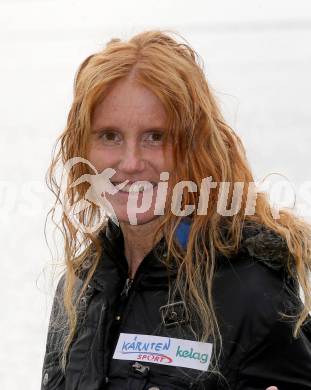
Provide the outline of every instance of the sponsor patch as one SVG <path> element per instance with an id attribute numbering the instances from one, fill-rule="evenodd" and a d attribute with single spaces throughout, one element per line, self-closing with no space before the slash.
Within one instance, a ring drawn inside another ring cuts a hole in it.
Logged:
<path id="1" fill-rule="evenodd" d="M 131 360 L 168 365 L 195 369 L 205 371 L 207 371 L 209 366 L 212 352 L 212 344 L 182 339 L 159 336 L 138 334 L 120 333 L 119 339 L 112 359 Z"/>

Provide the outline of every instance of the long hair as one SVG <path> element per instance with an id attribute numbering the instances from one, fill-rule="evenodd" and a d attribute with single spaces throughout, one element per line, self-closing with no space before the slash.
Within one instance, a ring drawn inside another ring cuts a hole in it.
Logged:
<path id="1" fill-rule="evenodd" d="M 57 179 L 57 167 L 75 156 L 87 158 L 93 111 L 97 104 L 105 98 L 105 93 L 114 82 L 135 72 L 136 80 L 152 91 L 161 101 L 166 111 L 168 120 L 168 135 L 172 141 L 175 169 L 170 178 L 170 189 L 180 180 L 193 181 L 199 188 L 203 178 L 212 177 L 213 182 L 244 183 L 241 206 L 234 215 L 225 218 L 230 234 L 225 241 L 220 232 L 222 219 L 217 210 L 218 191 L 212 191 L 205 216 L 195 212 L 191 217 L 192 223 L 187 247 L 185 251 L 181 249 L 174 237 L 180 218 L 167 210 L 157 233 L 162 232 L 168 245 L 167 264 L 174 259 L 177 263 L 178 273 L 175 286 L 170 292 L 171 299 L 178 290 L 187 304 L 188 312 L 200 322 L 198 339 L 204 341 L 211 336 L 221 344 L 221 337 L 214 309 L 212 290 L 216 264 L 215 257 L 216 252 L 229 256 L 238 251 L 243 223 L 247 220 L 258 222 L 273 230 L 285 239 L 294 263 L 295 275 L 304 295 L 304 301 L 295 326 L 295 337 L 311 309 L 310 287 L 311 249 L 311 234 L 309 225 L 289 210 L 280 210 L 278 220 L 273 217 L 272 209 L 265 193 L 258 191 L 254 215 L 245 215 L 249 185 L 254 181 L 241 140 L 224 120 L 213 92 L 206 79 L 202 63 L 198 55 L 186 42 L 170 32 L 156 31 L 147 31 L 136 35 L 127 41 L 112 39 L 103 50 L 89 56 L 80 66 L 75 76 L 73 101 L 69 113 L 66 127 L 58 139 L 50 167 L 47 173 L 47 183 L 57 198 L 50 212 L 53 221 L 58 204 L 64 206 L 60 184 Z M 67 314 L 69 331 L 64 346 L 61 368 L 65 369 L 67 352 L 74 337 L 77 325 L 77 305 L 87 286 L 101 258 L 102 251 L 97 232 L 80 231 L 63 210 L 58 226 L 63 235 L 66 272 L 64 291 L 64 305 Z M 79 164 L 71 169 L 65 189 L 66 196 L 72 204 L 83 198 L 88 188 L 88 184 L 83 183 L 76 187 L 70 186 L 82 175 L 91 171 L 86 164 Z M 78 298 L 74 299 L 74 288 L 76 275 L 90 256 L 91 247 L 93 251 L 92 263 Z M 87 226 L 99 220 L 99 208 L 92 204 L 78 216 Z M 191 204 L 198 208 L 200 192 L 188 192 L 183 193 L 183 204 Z M 229 200 L 233 195 L 233 188 L 229 189 Z"/>

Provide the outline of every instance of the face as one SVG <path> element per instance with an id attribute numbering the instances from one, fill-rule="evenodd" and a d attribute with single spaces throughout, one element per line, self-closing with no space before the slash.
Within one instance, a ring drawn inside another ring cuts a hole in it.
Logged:
<path id="1" fill-rule="evenodd" d="M 144 224 L 160 216 L 154 213 L 161 172 L 171 172 L 173 168 L 172 147 L 169 141 L 164 149 L 163 136 L 167 130 L 166 125 L 166 115 L 164 107 L 158 97 L 148 89 L 131 79 L 123 79 L 117 81 L 108 92 L 103 101 L 96 106 L 92 120 L 92 129 L 88 159 L 100 173 L 107 168 L 112 168 L 117 172 L 109 179 L 115 188 L 127 179 L 129 184 L 114 194 L 105 193 L 107 199 L 110 203 L 119 221 L 132 223 L 128 216 L 136 213 L 136 224 Z M 137 181 L 146 181 L 152 184 L 145 187 L 143 192 L 131 184 Z M 128 193 L 131 186 L 133 191 Z"/>

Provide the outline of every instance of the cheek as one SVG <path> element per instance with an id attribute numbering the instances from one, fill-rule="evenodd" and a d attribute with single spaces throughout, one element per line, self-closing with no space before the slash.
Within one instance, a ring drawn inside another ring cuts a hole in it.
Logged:
<path id="1" fill-rule="evenodd" d="M 171 147 L 169 147 L 164 151 L 162 153 L 162 158 L 158 160 L 161 161 L 161 171 L 165 171 L 172 172 L 173 168 L 174 170 L 173 152 L 173 151 Z"/>
<path id="2" fill-rule="evenodd" d="M 89 154 L 88 155 L 88 159 L 92 165 L 94 165 L 97 170 L 101 171 L 107 168 L 111 168 L 116 165 L 116 164 L 118 160 L 118 153 L 115 152 L 110 150 L 109 152 L 99 148 L 90 148 Z"/>

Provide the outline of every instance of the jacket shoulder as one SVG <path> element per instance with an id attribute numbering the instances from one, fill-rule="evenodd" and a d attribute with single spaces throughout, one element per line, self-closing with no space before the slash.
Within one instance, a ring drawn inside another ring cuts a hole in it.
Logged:
<path id="1" fill-rule="evenodd" d="M 254 300 L 260 305 L 271 306 L 270 298 L 276 303 L 282 304 L 282 299 L 294 299 L 295 305 L 299 304 L 296 297 L 299 293 L 298 281 L 295 275 L 295 266 L 294 259 L 288 248 L 286 241 L 281 235 L 265 226 L 251 221 L 244 222 L 239 249 L 236 254 L 228 258 L 220 256 L 219 266 L 215 278 L 217 290 L 222 289 L 221 297 L 228 289 L 229 298 L 244 302 L 243 310 L 247 310 L 247 302 L 249 302 L 250 310 L 254 313 Z"/>
<path id="2" fill-rule="evenodd" d="M 288 248 L 286 241 L 281 235 L 266 226 L 247 221 L 243 229 L 240 249 L 236 257 L 230 262 L 236 276 L 227 272 L 227 280 L 236 280 L 234 284 L 236 292 L 231 291 L 231 296 L 235 310 L 230 313 L 225 313 L 223 317 L 225 319 L 224 328 L 228 337 L 225 344 L 228 355 L 227 365 L 234 369 L 238 367 L 239 377 L 238 389 L 258 387 L 265 388 L 272 383 L 280 388 L 289 389 L 293 388 L 302 389 L 306 384 L 310 385 L 310 373 L 311 361 L 310 352 L 311 340 L 310 315 L 302 327 L 298 338 L 293 338 L 294 326 L 303 304 L 299 294 L 299 285 L 296 276 L 294 259 Z M 228 303 L 229 295 L 228 293 L 224 302 Z M 234 339 L 234 343 L 229 342 Z"/>
<path id="3" fill-rule="evenodd" d="M 236 255 L 229 258 L 223 258 L 214 279 L 214 297 L 217 313 L 227 338 L 235 341 L 239 340 L 241 350 L 247 350 L 254 341 L 263 338 L 275 324 L 282 319 L 282 314 L 295 315 L 301 309 L 298 282 L 288 271 L 287 265 L 292 259 L 285 240 L 278 234 L 265 226 L 248 222 L 243 228 L 240 248 Z"/>

